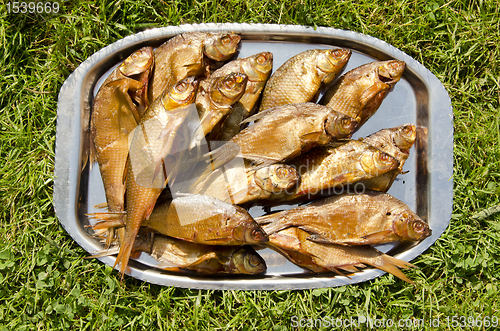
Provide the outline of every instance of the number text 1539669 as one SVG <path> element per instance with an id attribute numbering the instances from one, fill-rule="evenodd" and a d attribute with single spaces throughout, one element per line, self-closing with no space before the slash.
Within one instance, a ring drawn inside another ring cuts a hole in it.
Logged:
<path id="1" fill-rule="evenodd" d="M 22 14 L 33 13 L 43 14 L 58 13 L 59 11 L 59 2 L 19 2 L 15 1 L 13 2 L 8 2 L 6 3 L 8 13 Z"/>

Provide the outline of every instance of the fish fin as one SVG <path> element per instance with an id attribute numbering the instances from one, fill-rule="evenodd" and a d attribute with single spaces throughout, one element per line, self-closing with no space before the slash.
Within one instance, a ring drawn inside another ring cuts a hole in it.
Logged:
<path id="1" fill-rule="evenodd" d="M 103 221 L 99 222 L 92 226 L 92 230 L 107 229 L 119 227 L 124 227 L 125 223 L 121 220 L 106 220 L 108 221 Z"/>
<path id="2" fill-rule="evenodd" d="M 353 240 L 354 240 L 354 244 L 380 244 L 389 242 L 388 240 L 392 239 L 397 240 L 397 236 L 393 233 L 393 231 L 389 229 L 390 230 L 381 231 L 372 233 Z M 350 239 L 349 244 L 351 241 Z"/>
<path id="3" fill-rule="evenodd" d="M 97 252 L 89 256 L 83 258 L 87 259 L 96 258 L 97 258 L 114 255 L 118 253 L 119 249 L 118 245 L 117 247 L 109 248 Z"/>
<path id="4" fill-rule="evenodd" d="M 211 173 L 225 164 L 231 161 L 239 155 L 240 149 L 238 144 L 232 142 L 228 142 L 220 147 L 202 156 L 207 164 L 198 179 L 191 187 L 192 188 L 197 186 Z"/>
<path id="5" fill-rule="evenodd" d="M 103 203 L 95 205 L 94 204 L 94 208 L 99 209 L 106 209 L 108 206 L 107 202 Z"/>
<path id="6" fill-rule="evenodd" d="M 385 83 L 381 82 L 377 82 L 364 91 L 360 97 L 360 104 L 365 105 L 372 99 L 381 92 L 387 90 L 389 90 L 391 86 Z"/>
<path id="7" fill-rule="evenodd" d="M 89 137 L 89 150 L 88 159 L 84 159 L 83 162 L 82 167 L 82 171 L 86 166 L 88 160 L 89 166 L 89 171 L 91 171 L 93 167 L 93 164 L 97 162 L 97 153 L 95 148 L 93 134 L 92 135 L 92 130 L 90 130 Z"/>
<path id="8" fill-rule="evenodd" d="M 283 160 L 279 159 L 258 156 L 248 155 L 243 155 L 243 157 L 253 162 L 254 163 L 252 167 L 248 169 L 250 170 L 248 171 L 256 171 L 262 168 L 269 166 Z"/>
<path id="9" fill-rule="evenodd" d="M 188 191 L 194 193 L 201 194 L 206 191 L 216 178 L 217 179 L 221 174 L 222 176 L 222 168 L 217 168 L 219 169 L 216 169 L 212 172 L 204 177 L 200 177 L 200 181 L 198 183 L 198 181 L 190 187 Z"/>
<path id="10" fill-rule="evenodd" d="M 131 255 L 134 241 L 137 231 L 130 230 L 128 234 L 124 239 L 120 246 L 120 249 L 114 263 L 113 267 L 120 266 L 119 271 L 121 275 L 121 280 L 123 280 L 123 276 L 128 269 L 129 271 L 128 264 Z"/>
<path id="11" fill-rule="evenodd" d="M 111 245 L 113 242 L 115 238 L 115 228 L 109 228 L 106 230 L 105 247 L 107 249 L 112 246 Z"/>
<path id="12" fill-rule="evenodd" d="M 415 283 L 407 277 L 399 268 L 406 269 L 413 268 L 417 268 L 413 264 L 393 257 L 386 254 L 382 254 L 380 261 L 379 259 L 376 263 L 371 264 L 372 266 L 387 272 L 411 284 Z M 369 263 L 366 260 L 365 263 Z"/>
<path id="13" fill-rule="evenodd" d="M 125 165 L 124 170 L 122 176 L 122 184 L 125 184 L 126 182 L 126 177 L 127 173 L 130 160 L 130 156 L 127 156 L 127 158 L 125 162 Z"/>
<path id="14" fill-rule="evenodd" d="M 111 87 L 116 87 L 121 89 L 122 90 L 127 90 L 129 89 L 134 90 L 138 90 L 144 87 L 144 83 L 141 82 L 137 80 L 129 78 L 122 78 L 110 82 L 106 84 L 106 86 Z"/>
<path id="15" fill-rule="evenodd" d="M 317 243 L 326 244 L 338 244 L 345 245 L 344 243 L 329 239 L 330 238 L 326 238 L 318 234 L 310 234 L 307 238 L 307 240 Z M 302 227 L 298 227 L 301 229 L 307 232 L 307 229 Z"/>
<path id="16" fill-rule="evenodd" d="M 323 132 L 319 131 L 320 132 L 313 132 L 305 134 L 300 137 L 300 140 L 303 146 L 308 144 L 317 142 L 319 137 Z"/>
<path id="17" fill-rule="evenodd" d="M 341 266 L 336 266 L 336 268 L 344 270 L 351 273 L 355 273 L 359 271 L 354 265 L 345 265 Z"/>
<path id="18" fill-rule="evenodd" d="M 267 109 L 249 117 L 248 117 L 239 124 L 242 125 L 246 123 L 249 123 L 254 122 L 266 116 L 272 111 L 272 108 L 268 109 Z"/>
<path id="19" fill-rule="evenodd" d="M 329 267 L 331 268 L 326 268 L 329 270 L 340 276 L 344 276 L 345 277 L 350 278 L 350 276 L 345 274 L 346 273 L 341 272 L 339 269 L 343 270 L 345 269 L 342 267 Z M 348 271 L 349 270 L 344 270 L 346 271 Z"/>
<path id="20" fill-rule="evenodd" d="M 96 213 L 84 214 L 90 219 L 94 219 L 103 221 L 116 222 L 120 222 L 124 224 L 124 220 L 126 216 L 126 212 L 100 212 Z"/>

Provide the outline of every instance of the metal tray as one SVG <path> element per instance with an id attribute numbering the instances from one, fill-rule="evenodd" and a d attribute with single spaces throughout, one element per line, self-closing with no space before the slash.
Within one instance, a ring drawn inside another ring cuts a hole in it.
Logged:
<path id="1" fill-rule="evenodd" d="M 412 123 L 427 129 L 427 139 L 419 139 L 411 151 L 411 155 L 404 168 L 410 172 L 400 176 L 388 192 L 402 201 L 429 223 L 433 235 L 415 245 L 381 245 L 379 249 L 405 261 L 410 261 L 422 253 L 435 242 L 448 226 L 451 217 L 453 196 L 453 119 L 451 102 L 447 92 L 438 79 L 427 69 L 411 57 L 387 43 L 372 37 L 354 32 L 329 28 L 313 28 L 300 26 L 250 24 L 212 24 L 186 25 L 148 30 L 122 39 L 98 51 L 81 64 L 68 78 L 61 88 L 58 101 L 54 193 L 54 207 L 61 224 L 75 241 L 89 253 L 93 253 L 104 248 L 92 235 L 91 230 L 85 227 L 89 222 L 85 214 L 95 212 L 94 205 L 105 202 L 104 191 L 98 167 L 85 166 L 88 150 L 88 120 L 93 99 L 101 83 L 115 66 L 135 50 L 146 45 L 157 46 L 176 34 L 191 31 L 233 31 L 243 36 L 239 56 L 244 57 L 263 51 L 271 51 L 274 56 L 274 71 L 291 56 L 308 49 L 341 47 L 351 49 L 354 53 L 343 72 L 365 63 L 376 60 L 398 59 L 406 62 L 407 66 L 402 79 L 388 95 L 377 112 L 356 134 L 354 138 L 366 136 L 379 130 L 407 123 Z M 279 254 L 269 249 L 259 250 L 269 268 L 265 275 L 255 277 L 201 276 L 191 273 L 169 273 L 151 267 L 155 262 L 144 252 L 137 260 L 129 262 L 129 276 L 160 285 L 200 289 L 274 290 L 333 287 L 362 282 L 377 277 L 385 272 L 375 269 L 367 268 L 351 276 L 317 275 L 305 271 L 289 262 Z M 99 258 L 105 264 L 113 266 L 116 256 Z M 263 210 L 255 207 L 249 210 L 253 216 L 260 216 Z"/>

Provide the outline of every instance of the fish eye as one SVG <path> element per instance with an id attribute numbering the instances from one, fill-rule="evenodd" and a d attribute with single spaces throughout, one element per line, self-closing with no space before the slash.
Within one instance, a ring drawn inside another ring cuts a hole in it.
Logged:
<path id="1" fill-rule="evenodd" d="M 261 232 L 262 231 L 260 231 L 256 229 L 252 230 L 252 234 L 251 232 L 253 238 L 257 240 L 259 240 L 263 238 L 263 236 Z"/>
<path id="2" fill-rule="evenodd" d="M 333 50 L 331 53 L 333 57 L 338 58 L 343 56 L 344 52 L 342 50 L 336 49 L 337 50 Z"/>
<path id="3" fill-rule="evenodd" d="M 424 229 L 424 224 L 422 222 L 418 221 L 413 224 L 414 231 L 415 230 L 417 232 L 422 232 Z"/>
<path id="4" fill-rule="evenodd" d="M 276 173 L 277 177 L 282 178 L 287 176 L 288 174 L 288 170 L 282 167 L 280 167 L 280 168 L 276 170 Z"/>
<path id="5" fill-rule="evenodd" d="M 231 44 L 231 40 L 229 36 L 224 36 L 221 40 L 222 44 L 226 46 Z"/>
<path id="6" fill-rule="evenodd" d="M 343 118 L 341 122 L 341 125 L 344 127 L 349 127 L 352 123 L 351 119 L 347 118 Z"/>
<path id="7" fill-rule="evenodd" d="M 253 255 L 249 257 L 248 262 L 252 267 L 257 267 L 260 263 L 260 259 Z"/>
<path id="8" fill-rule="evenodd" d="M 266 62 L 266 57 L 263 55 L 259 55 L 256 60 L 259 64 L 265 64 Z"/>

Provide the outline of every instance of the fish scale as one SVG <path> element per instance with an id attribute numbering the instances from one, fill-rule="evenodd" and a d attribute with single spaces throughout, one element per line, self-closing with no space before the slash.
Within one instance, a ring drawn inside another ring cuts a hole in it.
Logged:
<path id="1" fill-rule="evenodd" d="M 314 101 L 313 99 L 317 94 L 322 85 L 329 84 L 343 68 L 351 56 L 351 51 L 344 49 L 315 49 L 305 51 L 296 55 L 288 60 L 270 77 L 262 94 L 262 99 L 259 112 L 281 105 L 307 102 Z"/>
<path id="2" fill-rule="evenodd" d="M 169 174 L 169 169 L 164 169 L 163 160 L 172 150 L 173 142 L 176 134 L 180 129 L 189 111 L 189 107 L 181 107 L 194 102 L 198 81 L 191 76 L 182 80 L 166 91 L 150 105 L 143 116 L 131 139 L 127 172 L 127 193 L 126 200 L 127 208 L 126 212 L 125 235 L 121 243 L 121 247 L 114 265 L 120 265 L 120 274 L 124 275 L 136 236 L 143 220 L 149 218 L 158 197 L 167 183 L 165 176 Z"/>

